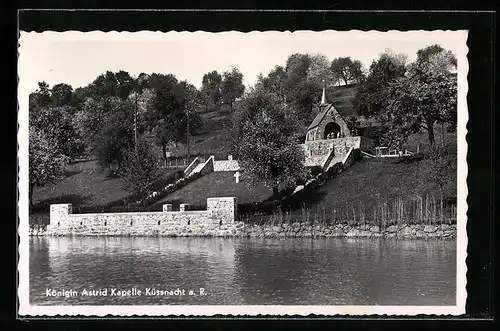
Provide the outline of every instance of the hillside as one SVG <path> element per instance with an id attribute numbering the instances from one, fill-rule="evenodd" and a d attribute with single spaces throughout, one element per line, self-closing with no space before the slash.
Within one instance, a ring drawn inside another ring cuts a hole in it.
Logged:
<path id="1" fill-rule="evenodd" d="M 437 197 L 439 193 L 439 188 L 437 184 L 430 181 L 423 169 L 427 166 L 429 161 L 425 159 L 417 160 L 407 164 L 395 159 L 386 158 L 384 159 L 362 159 L 347 169 L 343 173 L 328 181 L 311 196 L 307 203 L 310 208 L 328 208 L 332 206 L 340 206 L 363 203 L 366 210 L 372 210 L 377 204 L 387 201 L 393 201 L 397 198 L 412 198 L 418 196 L 433 195 Z M 456 184 L 456 173 L 451 172 L 444 175 L 447 181 L 444 190 L 444 200 L 456 200 L 457 189 Z"/>
<path id="2" fill-rule="evenodd" d="M 226 141 L 228 140 L 228 129 L 231 124 L 231 112 L 224 110 L 201 113 L 204 125 L 200 133 L 191 138 L 190 155 L 204 155 L 215 154 L 221 158 L 225 158 L 227 153 Z M 329 92 L 328 101 L 332 102 L 341 115 L 345 117 L 354 116 L 358 116 L 353 107 L 353 100 L 356 94 L 358 87 L 354 84 L 344 86 L 336 86 Z M 175 154 L 181 156 L 187 154 L 187 149 L 185 144 L 179 144 L 176 150 Z"/>
<path id="3" fill-rule="evenodd" d="M 35 212 L 47 212 L 50 204 L 63 203 L 71 203 L 75 212 L 81 207 L 99 207 L 124 198 L 131 194 L 122 188 L 122 182 L 120 178 L 110 177 L 104 172 L 100 172 L 96 161 L 88 161 L 75 163 L 68 166 L 65 178 L 54 185 L 47 185 L 43 187 L 35 189 L 33 196 L 34 208 Z M 166 177 L 176 169 L 160 169 L 162 177 Z"/>
<path id="4" fill-rule="evenodd" d="M 180 203 L 189 203 L 195 205 L 202 205 L 206 204 L 206 199 L 210 197 L 227 197 L 234 196 L 238 198 L 240 203 L 256 202 L 261 201 L 271 196 L 272 190 L 262 185 L 253 186 L 242 176 L 239 183 L 235 183 L 234 172 L 212 172 L 198 179 L 184 187 L 172 193 L 155 204 L 160 205 L 164 203 L 172 203 L 176 209 Z"/>
<path id="5" fill-rule="evenodd" d="M 359 87 L 355 84 L 350 84 L 343 86 L 337 86 L 328 94 L 327 98 L 329 102 L 331 102 L 340 114 L 345 117 L 354 116 L 358 116 L 358 115 L 353 106 L 353 101 L 355 97 Z"/>

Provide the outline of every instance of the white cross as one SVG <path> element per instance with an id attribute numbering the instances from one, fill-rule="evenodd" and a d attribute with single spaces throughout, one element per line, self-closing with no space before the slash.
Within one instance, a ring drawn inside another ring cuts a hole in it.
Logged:
<path id="1" fill-rule="evenodd" d="M 236 183 L 239 183 L 240 172 L 238 171 L 234 174 L 235 180 L 236 178 Z"/>

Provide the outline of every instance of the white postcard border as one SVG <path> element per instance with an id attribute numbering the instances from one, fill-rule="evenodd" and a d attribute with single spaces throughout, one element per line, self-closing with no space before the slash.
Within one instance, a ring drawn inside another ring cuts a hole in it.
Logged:
<path id="1" fill-rule="evenodd" d="M 23 44 L 27 37 L 42 33 L 30 32 L 20 32 L 18 60 L 18 167 L 19 171 L 18 184 L 18 212 L 19 218 L 18 233 L 19 237 L 18 288 L 19 316 L 92 316 L 181 316 L 246 315 L 250 316 L 263 315 L 296 315 L 300 316 L 317 315 L 329 316 L 338 315 L 401 315 L 414 316 L 419 314 L 430 315 L 460 315 L 465 313 L 466 293 L 466 278 L 467 234 L 466 230 L 467 214 L 467 154 L 466 127 L 468 119 L 467 96 L 468 89 L 467 74 L 469 69 L 467 55 L 468 51 L 467 42 L 468 30 L 450 31 L 437 30 L 432 33 L 447 33 L 455 39 L 461 50 L 457 55 L 458 65 L 458 86 L 457 157 L 458 161 L 457 170 L 457 273 L 456 281 L 457 289 L 455 306 L 337 306 L 279 306 L 271 305 L 249 306 L 232 306 L 212 305 L 208 306 L 188 305 L 141 306 L 137 305 L 106 306 L 102 305 L 88 306 L 47 306 L 31 305 L 29 301 L 29 253 L 28 172 L 29 167 L 28 148 L 28 97 L 30 92 L 23 80 L 28 74 L 23 61 Z M 73 31 L 59 32 L 47 31 L 43 33 L 57 39 L 76 40 L 84 34 L 99 38 L 115 38 L 121 35 L 138 34 L 146 40 L 154 40 L 166 34 L 162 32 L 141 31 L 137 32 L 105 32 L 97 31 L 87 32 Z M 419 38 L 419 31 L 397 31 L 393 30 L 385 32 L 351 30 L 337 33 L 353 38 L 360 34 L 396 34 L 406 38 Z M 180 36 L 186 33 L 209 33 L 200 31 L 194 32 L 174 32 L 168 34 Z M 293 33 L 274 31 L 253 31 L 247 33 Z M 320 34 L 323 32 L 297 31 L 295 33 L 309 33 Z M 221 33 L 243 33 L 238 31 L 218 32 Z"/>

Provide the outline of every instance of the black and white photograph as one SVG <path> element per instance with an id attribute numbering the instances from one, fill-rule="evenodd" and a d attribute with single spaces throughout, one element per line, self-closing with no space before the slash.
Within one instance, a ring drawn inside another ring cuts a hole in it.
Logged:
<path id="1" fill-rule="evenodd" d="M 467 222 L 467 30 L 371 31 L 293 31 L 211 32 L 199 31 L 80 32 L 68 31 L 20 32 L 18 65 L 19 225 L 19 314 L 32 316 L 79 315 L 300 315 L 459 315 L 465 313 L 466 290 Z"/>

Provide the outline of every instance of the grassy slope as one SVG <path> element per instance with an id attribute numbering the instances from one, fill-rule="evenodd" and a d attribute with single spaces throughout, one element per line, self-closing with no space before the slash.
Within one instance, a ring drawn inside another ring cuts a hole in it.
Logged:
<path id="1" fill-rule="evenodd" d="M 340 86 L 336 87 L 333 91 L 328 97 L 328 101 L 332 103 L 342 116 L 347 117 L 352 116 L 356 116 L 357 114 L 353 107 L 352 102 L 356 94 L 358 89 L 357 85 L 348 85 L 346 86 Z"/>
<path id="2" fill-rule="evenodd" d="M 340 175 L 330 180 L 323 186 L 318 189 L 308 202 L 311 208 L 328 208 L 332 206 L 343 206 L 347 203 L 351 205 L 362 202 L 367 210 L 372 210 L 374 206 L 383 201 L 392 201 L 397 198 L 411 198 L 415 196 L 439 195 L 439 188 L 437 184 L 429 181 L 422 169 L 429 160 L 422 159 L 408 164 L 392 159 L 362 159 L 346 170 Z M 456 177 L 452 173 L 443 175 L 447 177 L 447 183 L 444 189 L 444 197 L 453 200 L 456 196 Z"/>
<path id="3" fill-rule="evenodd" d="M 204 125 L 200 133 L 191 137 L 190 155 L 195 155 L 199 154 L 203 155 L 212 154 L 225 156 L 226 151 L 225 144 L 227 140 L 227 128 L 229 127 L 231 120 L 229 111 L 211 112 L 202 113 L 201 115 Z M 185 144 L 179 144 L 174 154 L 177 155 L 184 155 L 188 152 Z"/>
<path id="4" fill-rule="evenodd" d="M 69 165 L 66 178 L 54 185 L 48 185 L 41 188 L 35 189 L 33 198 L 36 209 L 56 203 L 72 203 L 76 212 L 80 206 L 97 206 L 104 205 L 110 202 L 125 198 L 129 193 L 122 188 L 122 181 L 118 178 L 113 178 L 109 177 L 98 169 L 95 161 L 88 161 Z M 171 169 L 162 169 L 161 171 L 164 176 L 176 171 Z"/>
<path id="5" fill-rule="evenodd" d="M 234 196 L 238 198 L 241 203 L 260 201 L 270 197 L 272 192 L 269 188 L 261 185 L 256 186 L 252 186 L 242 176 L 240 183 L 235 183 L 234 172 L 212 172 L 202 177 L 182 188 L 165 197 L 157 204 L 169 203 L 173 203 L 175 209 L 179 203 L 189 203 L 197 205 L 206 204 L 206 199 L 210 197 L 227 197 Z"/>

